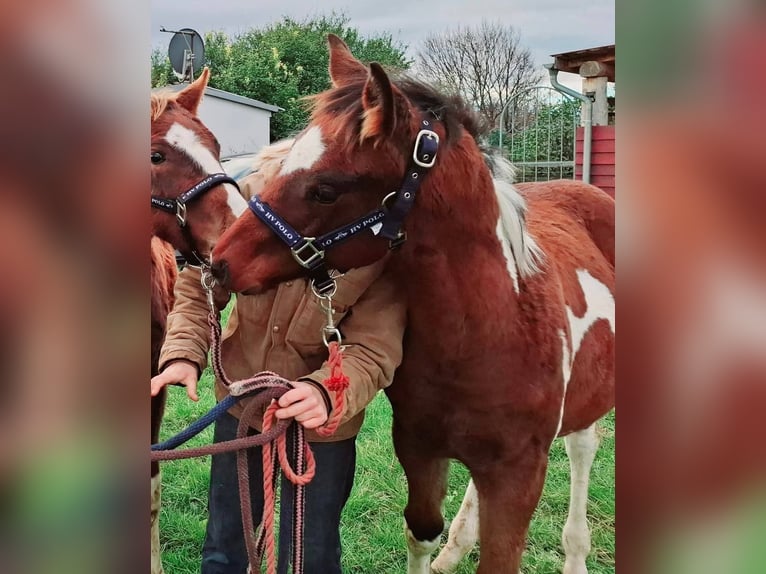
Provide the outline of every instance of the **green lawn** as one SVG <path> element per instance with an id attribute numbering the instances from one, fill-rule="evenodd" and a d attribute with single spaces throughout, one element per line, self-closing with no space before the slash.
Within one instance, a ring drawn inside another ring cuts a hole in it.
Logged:
<path id="1" fill-rule="evenodd" d="M 403 472 L 394 456 L 390 438 L 391 409 L 384 396 L 379 395 L 369 408 L 367 418 L 358 440 L 358 461 L 355 487 L 345 510 L 342 531 L 344 546 L 344 573 L 349 574 L 399 574 L 406 571 L 406 547 L 404 541 L 402 511 L 407 496 Z M 161 532 L 164 564 L 167 574 L 189 574 L 199 572 L 200 551 L 205 529 L 209 458 L 163 463 L 163 505 L 161 517 Z M 525 573 L 560 573 L 563 559 L 560 537 L 567 510 L 568 494 L 568 464 L 562 440 L 554 442 L 544 493 L 531 527 L 523 569 Z M 593 532 L 593 551 L 588 564 L 590 574 L 614 573 L 614 417 L 613 413 L 601 425 L 603 440 L 594 465 L 590 491 L 589 517 Z M 171 388 L 163 431 L 165 437 L 178 431 L 213 405 L 211 373 L 206 372 L 201 383 L 200 403 L 191 403 L 181 388 Z M 457 512 L 468 480 L 467 469 L 453 462 L 445 512 L 449 520 Z M 463 574 L 474 573 L 479 551 L 475 550 L 462 561 L 458 573 Z M 191 444 L 209 443 L 212 438 L 209 429 Z"/>

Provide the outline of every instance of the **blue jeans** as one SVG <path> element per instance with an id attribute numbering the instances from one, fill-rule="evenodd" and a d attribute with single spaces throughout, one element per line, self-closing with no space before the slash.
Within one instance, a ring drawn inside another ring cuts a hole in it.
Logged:
<path id="1" fill-rule="evenodd" d="M 306 488 L 305 495 L 306 505 L 304 543 L 304 574 L 341 574 L 340 516 L 353 486 L 356 454 L 354 437 L 346 440 L 329 443 L 311 443 L 316 462 L 316 475 Z M 208 507 L 209 515 L 202 555 L 202 574 L 245 574 L 248 562 L 242 527 L 235 452 L 216 455 L 212 457 Z M 293 506 L 293 485 L 283 478 L 281 482 L 278 574 L 287 574 L 291 551 L 291 542 Z M 261 448 L 255 448 L 250 452 L 249 460 L 252 506 L 254 521 L 258 522 L 262 514 L 263 500 Z M 235 438 L 238 420 L 227 413 L 216 422 L 213 441 L 218 442 Z"/>

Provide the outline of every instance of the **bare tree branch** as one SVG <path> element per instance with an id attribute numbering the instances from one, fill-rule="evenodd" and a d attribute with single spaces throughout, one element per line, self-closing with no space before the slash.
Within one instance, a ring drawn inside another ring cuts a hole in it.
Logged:
<path id="1" fill-rule="evenodd" d="M 541 72 L 536 69 L 530 51 L 521 45 L 519 34 L 513 27 L 495 23 L 484 22 L 478 27 L 464 27 L 427 37 L 417 55 L 417 68 L 420 73 L 449 91 L 458 93 L 474 105 L 490 125 L 495 125 L 504 106 L 517 94 L 525 89 L 537 85 L 541 78 Z"/>

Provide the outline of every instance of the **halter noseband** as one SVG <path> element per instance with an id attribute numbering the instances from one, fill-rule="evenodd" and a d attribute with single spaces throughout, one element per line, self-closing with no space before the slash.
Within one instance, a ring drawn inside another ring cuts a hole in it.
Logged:
<path id="1" fill-rule="evenodd" d="M 383 201 L 381 207 L 343 226 L 318 237 L 304 237 L 291 226 L 266 203 L 255 195 L 248 203 L 249 207 L 257 217 L 269 227 L 290 249 L 295 260 L 308 271 L 314 287 L 319 294 L 324 294 L 334 289 L 334 282 L 327 270 L 325 260 L 325 252 L 329 247 L 337 245 L 369 229 L 376 235 L 389 239 L 389 249 L 395 249 L 406 241 L 406 233 L 401 229 L 405 219 L 413 205 L 422 179 L 435 164 L 439 143 L 439 135 L 431 129 L 431 121 L 423 119 L 416 137 L 412 157 L 408 166 L 407 173 L 398 191 L 388 195 Z M 393 198 L 393 204 L 388 208 L 387 201 Z"/>
<path id="2" fill-rule="evenodd" d="M 224 173 L 215 173 L 207 176 L 175 199 L 151 195 L 151 203 L 152 207 L 175 215 L 183 236 L 190 249 L 189 253 L 182 253 L 187 262 L 197 266 L 203 266 L 207 263 L 197 252 L 194 240 L 187 225 L 186 212 L 187 204 L 220 184 L 228 183 L 234 186 L 239 190 L 239 186 L 235 180 Z"/>

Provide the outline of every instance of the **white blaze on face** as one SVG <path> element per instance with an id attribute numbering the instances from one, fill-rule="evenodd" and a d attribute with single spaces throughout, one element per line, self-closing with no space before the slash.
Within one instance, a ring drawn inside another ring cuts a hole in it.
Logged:
<path id="1" fill-rule="evenodd" d="M 169 144 L 183 152 L 196 163 L 207 175 L 224 171 L 219 161 L 209 149 L 204 146 L 195 132 L 175 122 L 168 131 L 165 138 Z M 241 215 L 247 208 L 247 203 L 237 189 L 232 184 L 224 184 L 227 194 L 227 203 L 235 216 Z"/>
<path id="2" fill-rule="evenodd" d="M 284 162 L 280 172 L 283 176 L 299 170 L 311 168 L 319 159 L 323 154 L 325 149 L 320 126 L 313 126 L 297 139 Z"/>

